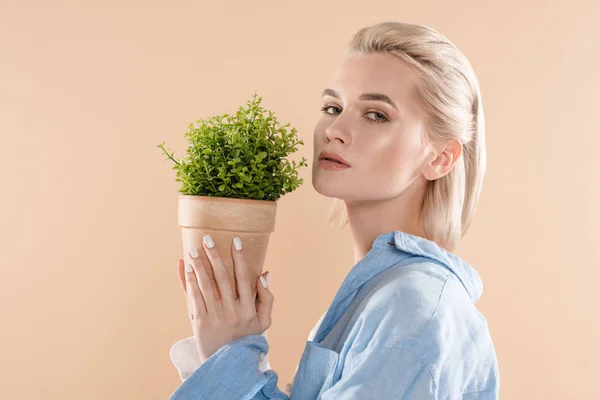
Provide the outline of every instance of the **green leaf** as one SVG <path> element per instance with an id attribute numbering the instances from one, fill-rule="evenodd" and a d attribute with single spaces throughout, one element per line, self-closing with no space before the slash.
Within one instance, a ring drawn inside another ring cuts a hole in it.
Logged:
<path id="1" fill-rule="evenodd" d="M 298 151 L 298 146 L 305 143 L 296 136 L 296 129 L 291 127 L 289 123 L 282 125 L 272 111 L 264 109 L 261 104 L 262 98 L 255 93 L 245 106 L 240 106 L 234 114 L 222 114 L 199 119 L 194 123 L 189 124 L 183 136 L 188 140 L 187 157 L 177 161 L 172 152 L 164 147 L 165 141 L 157 145 L 172 162 L 176 182 L 182 183 L 178 192 L 189 195 L 196 195 L 275 200 L 299 187 L 304 181 L 298 178 L 299 168 L 307 166 L 306 160 L 303 156 L 301 161 L 288 160 L 289 155 Z"/>

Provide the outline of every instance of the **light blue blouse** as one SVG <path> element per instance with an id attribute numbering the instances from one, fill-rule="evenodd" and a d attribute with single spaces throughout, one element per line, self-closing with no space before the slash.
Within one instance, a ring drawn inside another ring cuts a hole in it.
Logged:
<path id="1" fill-rule="evenodd" d="M 496 354 L 486 320 L 474 305 L 482 294 L 482 283 L 476 271 L 464 261 L 428 240 L 398 231 L 378 235 L 366 256 L 354 266 L 346 277 L 320 324 L 312 340 L 307 341 L 292 384 L 291 393 L 284 393 L 277 387 L 278 375 L 271 369 L 263 371 L 257 365 L 269 349 L 265 335 L 250 335 L 225 345 L 187 377 L 171 396 L 171 400 L 212 399 L 216 400 L 265 399 L 347 399 L 351 400 L 382 399 L 442 399 L 483 400 L 497 399 L 499 391 L 499 374 Z"/>

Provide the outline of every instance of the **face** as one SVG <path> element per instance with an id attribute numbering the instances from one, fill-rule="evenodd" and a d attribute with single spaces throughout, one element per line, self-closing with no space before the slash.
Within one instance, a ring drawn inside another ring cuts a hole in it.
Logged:
<path id="1" fill-rule="evenodd" d="M 413 98 L 414 86 L 417 82 L 417 75 L 401 60 L 388 54 L 353 54 L 344 58 L 324 92 L 322 103 L 322 115 L 314 130 L 314 159 L 312 167 L 312 182 L 316 191 L 328 197 L 334 197 L 347 201 L 383 200 L 398 197 L 413 185 L 426 182 L 426 173 L 435 166 L 436 153 L 425 138 L 424 127 L 426 115 Z M 323 150 L 339 153 L 351 166 L 343 169 L 335 168 L 334 164 L 319 162 L 319 156 Z"/>

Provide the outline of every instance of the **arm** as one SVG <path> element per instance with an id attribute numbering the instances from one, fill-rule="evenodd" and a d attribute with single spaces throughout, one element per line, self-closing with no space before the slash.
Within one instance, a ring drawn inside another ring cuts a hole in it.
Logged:
<path id="1" fill-rule="evenodd" d="M 319 398 L 323 400 L 343 399 L 354 400 L 381 399 L 435 399 L 437 390 L 432 377 L 426 366 L 405 342 L 396 338 L 405 336 L 398 329 L 398 307 L 393 307 L 381 312 L 371 314 L 369 319 L 363 324 L 351 347 L 340 379 L 332 386 L 321 391 Z M 230 343 L 220 349 L 190 375 L 174 393 L 169 400 L 195 400 L 211 398 L 220 399 L 246 399 L 261 400 L 272 399 L 289 400 L 289 397 L 277 388 L 278 375 L 272 370 L 261 371 L 258 366 L 260 355 L 268 353 L 268 344 L 264 336 L 250 335 Z"/>
<path id="2" fill-rule="evenodd" d="M 288 396 L 277 388 L 278 375 L 272 370 L 262 372 L 259 368 L 259 361 L 261 354 L 268 354 L 268 344 L 266 338 L 262 335 L 250 335 L 232 342 L 222 347 L 202 364 L 188 377 L 182 383 L 171 396 L 170 400 L 232 399 L 247 399 L 262 400 L 266 399 L 289 400 Z"/>

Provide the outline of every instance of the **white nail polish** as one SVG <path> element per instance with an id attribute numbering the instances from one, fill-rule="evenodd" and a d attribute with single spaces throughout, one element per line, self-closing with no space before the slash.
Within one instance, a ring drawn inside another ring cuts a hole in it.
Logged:
<path id="1" fill-rule="evenodd" d="M 267 288 L 267 283 L 264 277 L 262 276 L 260 276 L 260 280 L 262 285 L 263 285 L 264 288 Z"/>
<path id="2" fill-rule="evenodd" d="M 215 245 L 213 240 L 210 235 L 205 235 L 203 239 L 207 247 L 212 249 L 214 246 Z"/>
<path id="3" fill-rule="evenodd" d="M 190 273 L 193 272 L 193 268 L 191 264 L 186 264 L 186 267 L 185 268 L 186 272 Z"/>
<path id="4" fill-rule="evenodd" d="M 240 250 L 242 249 L 242 243 L 240 238 L 238 237 L 234 237 L 233 242 L 235 249 L 239 251 Z"/>
<path id="5" fill-rule="evenodd" d="M 192 247 L 192 248 L 189 249 L 189 251 L 192 257 L 194 258 L 198 258 L 199 255 L 197 249 Z"/>
<path id="6" fill-rule="evenodd" d="M 266 278 L 267 285 L 270 285 L 270 273 L 271 272 L 267 273 Z"/>

